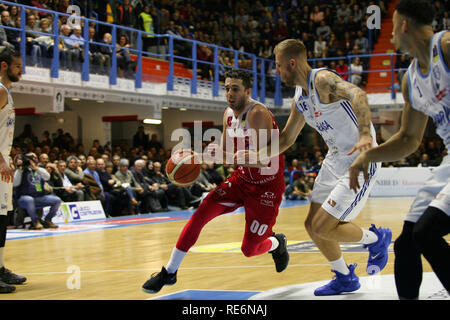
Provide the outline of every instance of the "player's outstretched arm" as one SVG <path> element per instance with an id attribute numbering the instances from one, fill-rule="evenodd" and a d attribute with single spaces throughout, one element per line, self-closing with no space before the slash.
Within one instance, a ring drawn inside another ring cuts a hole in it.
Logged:
<path id="1" fill-rule="evenodd" d="M 409 98 L 409 90 L 407 73 L 405 73 L 402 82 L 402 91 L 405 103 L 403 110 L 400 130 L 384 143 L 359 155 L 354 161 L 350 168 L 350 187 L 354 190 L 359 189 L 358 176 L 361 171 L 363 171 L 365 179 L 368 180 L 368 170 L 369 162 L 393 161 L 397 161 L 407 156 L 416 151 L 422 141 L 428 118 L 425 114 L 412 108 Z"/>
<path id="2" fill-rule="evenodd" d="M 362 89 L 355 85 L 344 80 L 335 73 L 328 71 L 320 71 L 315 80 L 316 88 L 318 88 L 321 100 L 330 102 L 337 101 L 342 99 L 350 101 L 352 107 L 358 122 L 359 138 L 358 142 L 349 153 L 349 155 L 358 150 L 360 152 L 366 151 L 372 147 L 373 138 L 370 134 L 371 114 L 366 93 Z"/>

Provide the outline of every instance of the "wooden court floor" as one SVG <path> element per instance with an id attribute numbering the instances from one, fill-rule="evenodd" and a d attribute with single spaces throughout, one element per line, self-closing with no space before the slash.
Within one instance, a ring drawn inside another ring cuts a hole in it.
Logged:
<path id="1" fill-rule="evenodd" d="M 270 253 L 248 259 L 240 252 L 190 252 L 186 257 L 178 273 L 178 282 L 172 286 L 166 286 L 156 295 L 145 294 L 141 289 L 142 285 L 152 273 L 160 270 L 162 265 L 166 264 L 180 232 L 187 220 L 183 220 L 59 235 L 7 241 L 5 253 L 6 267 L 28 278 L 26 284 L 18 286 L 15 293 L 0 295 L 0 300 L 30 299 L 35 300 L 131 300 L 142 300 L 186 289 L 263 291 L 284 286 L 331 279 L 330 265 L 319 252 L 290 252 L 290 266 L 283 273 L 277 274 Z M 370 199 L 355 222 L 361 226 L 368 228 L 372 222 L 377 226 L 388 227 L 392 229 L 394 239 L 400 234 L 404 218 L 413 198 Z M 235 242 L 240 244 L 244 230 L 244 214 L 238 213 L 219 217 L 207 224 L 195 246 L 214 245 Z M 309 205 L 281 208 L 274 231 L 285 233 L 289 241 L 310 241 L 303 224 Z M 358 263 L 357 275 L 366 276 L 365 269 L 368 256 L 367 252 L 343 252 L 347 263 Z M 387 267 L 381 274 L 392 274 L 394 254 L 390 253 Z M 424 259 L 424 271 L 432 271 Z"/>

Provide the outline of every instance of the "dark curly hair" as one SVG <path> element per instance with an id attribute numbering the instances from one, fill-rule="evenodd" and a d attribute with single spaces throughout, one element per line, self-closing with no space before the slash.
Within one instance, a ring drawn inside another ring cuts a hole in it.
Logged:
<path id="1" fill-rule="evenodd" d="M 228 71 L 225 73 L 225 78 L 237 79 L 241 79 L 243 84 L 246 90 L 247 89 L 252 88 L 252 78 L 250 73 L 244 70 L 237 69 L 233 69 Z"/>
<path id="2" fill-rule="evenodd" d="M 398 13 L 414 20 L 417 24 L 422 25 L 431 25 L 434 19 L 435 15 L 435 10 L 432 4 L 427 0 L 401 0 L 396 4 L 396 9 Z"/>

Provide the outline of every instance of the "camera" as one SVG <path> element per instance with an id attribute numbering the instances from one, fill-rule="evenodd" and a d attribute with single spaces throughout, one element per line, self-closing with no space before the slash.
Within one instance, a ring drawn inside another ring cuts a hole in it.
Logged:
<path id="1" fill-rule="evenodd" d="M 27 169 L 29 167 L 31 163 L 30 161 L 34 161 L 33 155 L 31 154 L 22 154 L 19 159 L 22 161 L 22 167 L 23 169 Z"/>

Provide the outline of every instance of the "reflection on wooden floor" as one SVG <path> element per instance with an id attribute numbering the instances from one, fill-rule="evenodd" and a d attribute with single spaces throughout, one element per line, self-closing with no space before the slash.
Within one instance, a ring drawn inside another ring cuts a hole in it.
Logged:
<path id="1" fill-rule="evenodd" d="M 6 267 L 29 278 L 27 283 L 17 287 L 16 293 L 1 295 L 1 299 L 36 299 L 40 300 L 55 299 L 146 299 L 186 289 L 263 291 L 284 286 L 331 279 L 330 266 L 322 255 L 313 249 L 303 253 L 301 248 L 291 253 L 290 265 L 286 271 L 280 274 L 276 273 L 270 253 L 247 259 L 240 251 L 221 252 L 220 247 L 209 250 L 196 250 L 187 255 L 178 273 L 178 281 L 174 286 L 164 287 L 158 295 L 150 295 L 141 291 L 141 286 L 152 273 L 158 271 L 168 260 L 173 247 L 186 220 L 99 230 L 85 232 L 7 241 L 6 248 Z M 370 199 L 355 223 L 367 228 L 372 224 L 392 228 L 393 240 L 400 234 L 404 218 L 413 198 L 384 199 Z M 216 218 L 207 225 L 195 246 L 216 245 L 241 241 L 244 230 L 244 214 L 232 214 Z M 310 241 L 303 224 L 308 210 L 308 205 L 281 209 L 274 231 L 285 233 L 291 244 Z M 365 270 L 367 259 L 367 252 L 343 252 L 347 263 L 358 262 L 357 275 L 366 276 Z M 382 274 L 393 274 L 393 256 L 391 252 L 389 262 Z M 424 259 L 424 271 L 432 271 L 428 264 Z"/>

